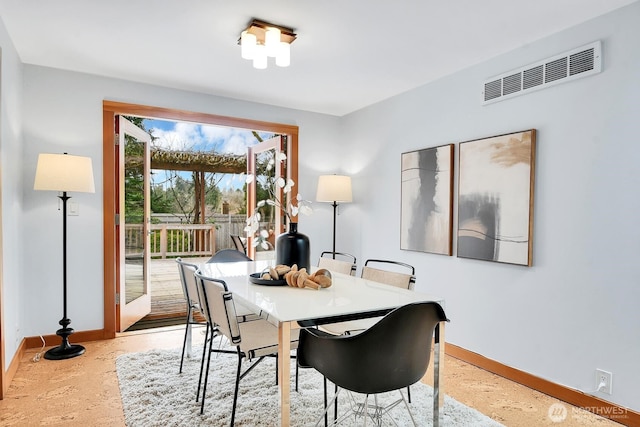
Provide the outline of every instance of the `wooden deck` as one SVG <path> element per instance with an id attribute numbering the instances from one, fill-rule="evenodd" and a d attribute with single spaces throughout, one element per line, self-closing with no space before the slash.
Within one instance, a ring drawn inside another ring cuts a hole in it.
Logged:
<path id="1" fill-rule="evenodd" d="M 178 267 L 174 259 L 159 259 L 155 260 L 151 260 L 150 266 L 151 296 L 151 313 L 143 318 L 140 323 L 149 323 L 158 322 L 165 319 L 184 320 L 186 313 L 186 304 L 179 275 Z M 183 258 L 183 260 L 197 264 L 208 261 L 209 257 L 201 258 Z"/>

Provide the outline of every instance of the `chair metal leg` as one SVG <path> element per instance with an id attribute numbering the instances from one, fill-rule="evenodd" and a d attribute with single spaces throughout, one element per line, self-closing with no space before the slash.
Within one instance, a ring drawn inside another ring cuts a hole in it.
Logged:
<path id="1" fill-rule="evenodd" d="M 209 342 L 209 349 L 207 357 L 207 363 L 204 383 L 203 388 L 201 407 L 200 415 L 204 413 L 204 408 L 208 379 L 212 349 L 212 343 L 213 339 L 212 338 Z M 212 335 L 213 337 L 213 333 L 212 331 Z"/>
<path id="2" fill-rule="evenodd" d="M 187 313 L 185 331 L 185 335 L 184 335 L 182 351 L 181 358 L 179 373 L 182 373 L 183 367 L 184 356 L 188 338 L 191 339 L 191 329 L 192 309 L 190 305 L 191 304 L 187 304 Z"/>
<path id="3" fill-rule="evenodd" d="M 239 388 L 239 383 L 241 378 L 241 374 L 242 354 L 241 356 L 239 349 L 238 351 L 238 361 L 236 377 L 236 381 L 234 393 L 234 397 L 232 411 L 230 426 L 232 427 L 234 426 L 236 406 Z"/>
<path id="4" fill-rule="evenodd" d="M 325 403 L 325 406 L 323 416 L 320 417 L 316 422 L 314 427 L 317 427 L 320 423 L 320 421 L 324 418 L 326 424 L 327 420 L 328 412 L 331 406 L 336 404 L 339 396 L 339 391 L 338 391 L 331 401 L 331 403 Z M 338 420 L 334 420 L 333 426 L 338 424 Z"/>
<path id="5" fill-rule="evenodd" d="M 410 386 L 407 386 L 407 390 L 408 402 L 411 403 L 411 399 Z"/>
<path id="6" fill-rule="evenodd" d="M 328 422 L 327 403 L 328 405 L 327 396 L 327 381 L 326 377 L 323 376 L 323 382 L 324 388 L 323 386 L 324 392 L 324 406 L 325 410 L 324 415 L 325 427 L 328 427 Z"/>
<path id="7" fill-rule="evenodd" d="M 417 426 L 417 425 L 412 413 L 408 404 L 401 392 L 400 390 L 399 390 L 402 400 L 403 401 L 411 419 L 414 427 Z"/>
<path id="8" fill-rule="evenodd" d="M 364 412 L 363 420 L 364 418 L 363 426 L 366 427 L 367 423 L 367 419 L 369 415 L 368 408 L 368 400 L 369 394 L 365 395 Z"/>
<path id="9" fill-rule="evenodd" d="M 198 402 L 200 394 L 200 390 L 202 383 L 202 377 L 204 369 L 205 358 L 207 347 L 207 343 L 213 340 L 213 332 L 210 328 L 209 324 L 207 321 L 205 333 L 205 337 L 202 354 L 198 384 L 196 398 L 196 402 Z M 210 332 L 212 336 L 209 337 Z"/>
<path id="10" fill-rule="evenodd" d="M 334 406 L 334 421 L 335 423 L 338 418 L 338 402 L 337 398 L 336 398 Z M 338 386 L 336 385 L 334 385 L 334 396 L 337 396 L 338 392 Z"/>

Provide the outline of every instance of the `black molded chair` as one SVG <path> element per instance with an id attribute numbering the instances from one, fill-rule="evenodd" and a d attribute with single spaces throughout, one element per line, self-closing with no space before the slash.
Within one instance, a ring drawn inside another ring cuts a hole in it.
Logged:
<path id="1" fill-rule="evenodd" d="M 416 424 L 401 390 L 419 381 L 424 375 L 429 365 L 434 331 L 439 322 L 448 320 L 441 306 L 434 302 L 410 304 L 400 307 L 389 313 L 373 326 L 357 335 L 332 335 L 317 329 L 303 329 L 300 333 L 297 355 L 297 362 L 300 367 L 309 367 L 314 368 L 337 386 L 338 390 L 331 403 L 325 405 L 324 418 L 331 405 L 336 405 L 341 389 L 366 395 L 364 403 L 359 406 L 359 413 L 377 422 L 393 407 L 403 401 L 414 424 Z M 368 395 L 398 390 L 401 398 L 383 408 L 374 405 L 373 413 L 369 412 Z M 335 425 L 351 414 L 347 413 L 333 421 Z"/>
<path id="2" fill-rule="evenodd" d="M 252 261 L 252 259 L 242 252 L 238 250 L 234 249 L 222 249 L 214 254 L 206 263 L 227 262 Z"/>
<path id="3" fill-rule="evenodd" d="M 346 253 L 327 251 L 321 253 L 318 263 L 318 268 L 324 268 L 330 271 L 346 274 L 354 276 L 356 272 L 356 257 L 350 254 Z"/>

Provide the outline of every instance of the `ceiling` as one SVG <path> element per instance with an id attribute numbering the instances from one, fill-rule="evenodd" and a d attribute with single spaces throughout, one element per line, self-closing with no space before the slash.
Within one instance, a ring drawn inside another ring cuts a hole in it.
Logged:
<path id="1" fill-rule="evenodd" d="M 0 0 L 0 14 L 22 62 L 274 105 L 340 116 L 453 73 L 638 0 L 321 0 L 250 0 L 234 1 L 212 0 L 121 0 L 99 1 L 73 0 Z M 279 68 L 271 62 L 266 70 L 253 69 L 251 62 L 240 58 L 239 35 L 253 17 L 294 29 L 299 38 L 291 46 L 291 67 Z"/>

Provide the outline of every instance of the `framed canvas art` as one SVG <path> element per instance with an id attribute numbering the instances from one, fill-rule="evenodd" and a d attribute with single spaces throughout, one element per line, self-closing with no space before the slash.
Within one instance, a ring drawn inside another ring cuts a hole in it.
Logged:
<path id="1" fill-rule="evenodd" d="M 401 249 L 441 254 L 452 255 L 452 227 L 453 169 L 454 145 L 450 144 L 437 147 L 403 153 L 401 159 Z"/>
<path id="2" fill-rule="evenodd" d="M 459 175 L 457 253 L 458 257 L 470 258 L 528 266 L 532 265 L 533 209 L 536 130 L 527 130 L 514 133 L 460 143 L 459 148 Z"/>

